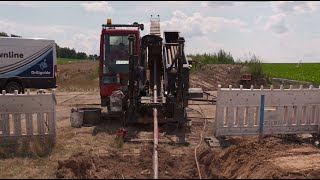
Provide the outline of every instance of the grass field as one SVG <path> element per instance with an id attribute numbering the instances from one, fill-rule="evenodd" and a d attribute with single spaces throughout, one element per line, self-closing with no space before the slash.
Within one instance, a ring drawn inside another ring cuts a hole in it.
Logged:
<path id="1" fill-rule="evenodd" d="M 273 77 L 290 79 L 303 81 L 320 83 L 320 63 L 302 63 L 298 65 L 297 63 L 263 63 L 263 69 L 265 73 L 268 77 Z"/>
<path id="2" fill-rule="evenodd" d="M 78 59 L 61 58 L 57 58 L 57 63 L 60 64 L 65 64 L 77 62 L 82 61 Z"/>
<path id="3" fill-rule="evenodd" d="M 99 61 L 87 60 L 80 60 L 66 59 L 62 59 L 58 65 L 57 84 L 59 89 L 62 90 L 78 91 L 81 89 L 85 90 L 86 89 L 95 89 L 99 88 L 99 78 L 98 73 Z"/>

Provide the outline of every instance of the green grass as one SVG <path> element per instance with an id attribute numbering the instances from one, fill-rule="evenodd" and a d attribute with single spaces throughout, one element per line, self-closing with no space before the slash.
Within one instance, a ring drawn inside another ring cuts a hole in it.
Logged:
<path id="1" fill-rule="evenodd" d="M 64 64 L 78 62 L 82 60 L 77 59 L 62 58 L 57 58 L 57 63 L 60 64 Z"/>
<path id="2" fill-rule="evenodd" d="M 302 63 L 298 65 L 297 63 L 263 63 L 263 70 L 266 75 L 270 77 L 284 78 L 287 79 L 305 81 L 309 82 L 320 83 L 320 63 Z"/>

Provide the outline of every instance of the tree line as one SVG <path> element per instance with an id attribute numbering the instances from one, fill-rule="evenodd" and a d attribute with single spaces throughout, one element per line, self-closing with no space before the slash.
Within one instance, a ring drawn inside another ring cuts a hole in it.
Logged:
<path id="1" fill-rule="evenodd" d="M 8 34 L 4 32 L 0 32 L 0 36 L 2 37 L 22 37 L 17 35 L 13 34 L 10 34 L 10 36 Z"/>
<path id="2" fill-rule="evenodd" d="M 65 58 L 74 59 L 87 60 L 85 59 L 94 60 L 98 60 L 99 58 L 100 57 L 96 54 L 92 55 L 93 54 L 88 55 L 84 52 L 76 52 L 74 48 L 71 49 L 67 47 L 61 47 L 56 44 L 57 56 L 59 58 Z"/>
<path id="3" fill-rule="evenodd" d="M 76 52 L 74 48 L 71 49 L 67 47 L 61 47 L 56 44 L 57 57 L 60 58 L 76 59 L 85 60 L 89 59 L 90 60 L 98 60 L 99 58 L 100 57 L 96 54 L 92 54 L 88 55 L 84 52 Z M 0 32 L 0 37 L 22 37 L 14 34 L 12 34 L 8 35 L 8 34 L 4 32 Z"/>

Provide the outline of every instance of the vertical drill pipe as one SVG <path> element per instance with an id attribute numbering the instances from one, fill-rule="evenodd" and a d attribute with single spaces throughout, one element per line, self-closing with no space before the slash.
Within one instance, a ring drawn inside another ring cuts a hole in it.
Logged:
<path id="1" fill-rule="evenodd" d="M 158 149 L 157 151 L 158 143 L 158 128 L 157 113 L 157 109 L 155 108 L 153 109 L 154 121 L 154 153 L 153 157 L 154 161 L 154 179 L 158 179 Z M 155 90 L 155 94 L 157 94 L 156 92 Z M 156 85 L 155 86 L 156 88 Z"/>
<path id="2" fill-rule="evenodd" d="M 157 108 L 155 107 L 153 108 L 154 124 L 154 144 L 153 163 L 154 175 L 154 179 L 158 179 L 158 153 L 157 149 L 158 145 L 158 127 L 157 112 Z M 154 60 L 154 103 L 157 103 L 157 81 L 156 83 L 157 77 L 156 60 Z"/>

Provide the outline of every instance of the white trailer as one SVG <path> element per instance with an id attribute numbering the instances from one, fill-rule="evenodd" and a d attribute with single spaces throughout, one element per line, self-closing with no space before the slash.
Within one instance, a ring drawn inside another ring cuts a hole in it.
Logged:
<path id="1" fill-rule="evenodd" d="M 9 93 L 13 93 L 15 89 L 23 93 L 25 88 L 45 89 L 52 88 L 57 88 L 56 84 L 57 62 L 55 40 L 39 39 L 30 39 L 11 37 L 0 37 L 0 89 L 5 90 Z"/>

